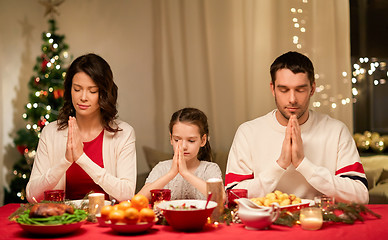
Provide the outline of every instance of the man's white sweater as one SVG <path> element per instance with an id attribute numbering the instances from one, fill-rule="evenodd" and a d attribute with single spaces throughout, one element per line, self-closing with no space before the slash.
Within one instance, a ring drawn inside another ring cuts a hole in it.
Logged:
<path id="1" fill-rule="evenodd" d="M 348 129 L 343 123 L 328 116 L 310 110 L 308 120 L 300 126 L 305 157 L 297 168 L 291 164 L 286 170 L 280 167 L 276 162 L 280 155 L 285 135 L 286 126 L 280 125 L 275 116 L 276 109 L 264 116 L 244 123 L 238 128 L 229 154 L 225 180 L 226 188 L 243 188 L 248 189 L 248 197 L 262 197 L 266 194 L 275 190 L 279 190 L 303 198 L 311 199 L 322 194 L 333 196 L 338 201 L 365 203 L 369 200 L 366 177 L 353 139 Z"/>

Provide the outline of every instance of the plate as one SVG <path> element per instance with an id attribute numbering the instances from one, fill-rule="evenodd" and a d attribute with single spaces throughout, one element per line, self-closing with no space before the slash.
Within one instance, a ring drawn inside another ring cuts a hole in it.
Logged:
<path id="1" fill-rule="evenodd" d="M 286 210 L 292 212 L 299 210 L 306 207 L 314 205 L 316 203 L 312 200 L 306 199 L 301 199 L 301 203 L 297 204 L 289 205 L 285 206 L 281 206 L 280 209 L 282 210 Z"/>
<path id="2" fill-rule="evenodd" d="M 143 222 L 145 223 L 130 224 L 120 223 L 113 224 L 108 221 L 107 220 L 106 225 L 110 227 L 115 231 L 119 233 L 132 234 L 141 233 L 146 231 L 150 229 L 155 223 L 156 222 L 147 223 Z"/>
<path id="3" fill-rule="evenodd" d="M 306 199 L 301 199 L 301 203 L 297 204 L 288 205 L 284 206 L 280 206 L 281 211 L 282 210 L 286 210 L 292 212 L 297 211 L 301 209 L 310 206 L 312 206 L 316 203 L 312 200 Z M 266 208 L 270 209 L 272 207 L 261 206 L 259 207 Z"/>
<path id="4" fill-rule="evenodd" d="M 67 204 L 73 205 L 76 208 L 82 209 L 83 208 L 88 208 L 89 204 L 89 200 L 87 199 L 82 199 L 78 200 L 69 200 L 64 202 Z M 110 205 L 111 203 L 111 201 L 105 200 L 104 201 L 104 205 Z"/>
<path id="5" fill-rule="evenodd" d="M 86 220 L 84 220 L 79 222 L 68 224 L 48 225 L 37 225 L 23 224 L 19 223 L 19 224 L 24 231 L 34 234 L 45 235 L 59 235 L 68 234 L 74 232 L 79 229 Z"/>

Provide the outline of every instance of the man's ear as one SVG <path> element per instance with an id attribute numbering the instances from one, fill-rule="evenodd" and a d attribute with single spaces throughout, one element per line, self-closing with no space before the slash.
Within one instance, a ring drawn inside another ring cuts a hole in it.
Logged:
<path id="1" fill-rule="evenodd" d="M 275 95 L 275 91 L 274 93 L 275 89 L 274 90 L 275 87 L 271 81 L 270 84 L 271 91 L 273 95 L 274 97 Z"/>
<path id="2" fill-rule="evenodd" d="M 310 92 L 310 96 L 313 96 L 314 92 L 315 94 L 316 85 L 315 80 L 312 85 L 312 88 Z"/>

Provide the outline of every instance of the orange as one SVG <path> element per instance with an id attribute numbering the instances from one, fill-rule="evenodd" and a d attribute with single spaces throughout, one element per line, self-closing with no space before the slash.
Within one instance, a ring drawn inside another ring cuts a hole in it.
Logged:
<path id="1" fill-rule="evenodd" d="M 113 208 L 111 205 L 106 205 L 102 207 L 101 210 L 101 216 L 104 220 L 108 219 L 108 217 Z"/>
<path id="2" fill-rule="evenodd" d="M 119 210 L 119 204 L 115 204 L 112 209 L 113 210 Z"/>
<path id="3" fill-rule="evenodd" d="M 149 208 L 145 208 L 141 209 L 139 213 L 140 217 L 140 222 L 147 222 L 149 223 L 154 221 L 155 219 L 155 214 L 153 210 Z"/>
<path id="4" fill-rule="evenodd" d="M 124 211 L 132 206 L 131 202 L 129 201 L 123 201 L 118 204 L 118 209 L 119 209 Z"/>
<path id="5" fill-rule="evenodd" d="M 134 224 L 138 222 L 139 218 L 139 211 L 135 208 L 131 207 L 127 209 L 126 209 L 124 213 L 125 221 L 128 224 Z"/>
<path id="6" fill-rule="evenodd" d="M 122 222 L 123 223 L 125 222 L 125 218 L 124 211 L 120 210 L 112 210 L 109 215 L 108 217 L 111 222 L 114 223 Z"/>
<path id="7" fill-rule="evenodd" d="M 148 198 L 143 195 L 136 194 L 131 200 L 132 207 L 133 207 L 139 210 L 139 211 L 143 208 L 148 208 L 149 202 Z"/>

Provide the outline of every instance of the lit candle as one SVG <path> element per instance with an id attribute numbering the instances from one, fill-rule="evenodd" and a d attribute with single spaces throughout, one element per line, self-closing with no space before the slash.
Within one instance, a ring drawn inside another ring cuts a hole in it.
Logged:
<path id="1" fill-rule="evenodd" d="M 317 230 L 321 228 L 323 223 L 322 212 L 320 208 L 309 207 L 307 208 L 301 209 L 300 214 L 300 219 L 301 227 L 306 230 Z"/>
<path id="2" fill-rule="evenodd" d="M 93 193 L 88 195 L 89 203 L 89 214 L 94 215 L 100 214 L 101 210 L 101 209 L 104 205 L 104 197 L 105 197 L 103 193 Z"/>

